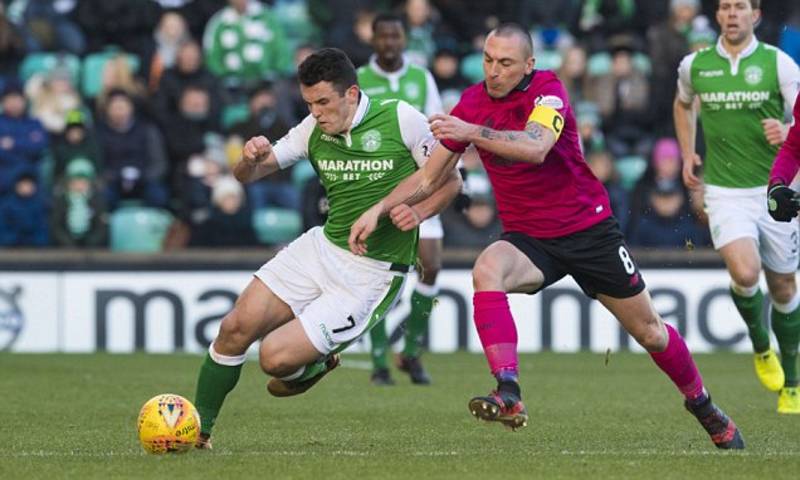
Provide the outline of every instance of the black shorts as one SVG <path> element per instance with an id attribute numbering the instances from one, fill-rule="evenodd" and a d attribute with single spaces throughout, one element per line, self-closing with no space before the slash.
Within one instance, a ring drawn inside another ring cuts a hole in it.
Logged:
<path id="1" fill-rule="evenodd" d="M 602 294 L 615 298 L 629 298 L 645 290 L 645 283 L 625 243 L 623 235 L 615 218 L 610 217 L 584 230 L 562 237 L 547 239 L 538 239 L 519 232 L 506 232 L 500 238 L 510 243 L 526 255 L 544 275 L 544 284 L 538 289 L 528 293 L 533 294 L 558 281 L 566 275 L 571 275 L 585 293 L 592 298 L 596 298 L 597 294 Z"/>

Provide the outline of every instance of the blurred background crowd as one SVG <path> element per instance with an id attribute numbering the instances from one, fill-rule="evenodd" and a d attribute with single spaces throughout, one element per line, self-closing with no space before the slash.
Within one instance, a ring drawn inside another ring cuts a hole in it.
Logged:
<path id="1" fill-rule="evenodd" d="M 530 28 L 535 43 L 536 68 L 556 70 L 567 88 L 576 116 L 587 162 L 609 191 L 613 208 L 632 246 L 663 248 L 710 245 L 701 200 L 682 186 L 680 150 L 674 136 L 671 115 L 679 61 L 689 52 L 716 44 L 715 0 L 326 0 L 0 0 L 0 247 L 95 247 L 145 251 L 201 246 L 244 246 L 281 244 L 292 240 L 302 229 L 323 222 L 327 205 L 312 167 L 307 161 L 244 188 L 229 174 L 246 139 L 259 134 L 275 141 L 308 114 L 295 79 L 296 66 L 320 45 L 343 48 L 358 67 L 369 61 L 372 19 L 380 12 L 394 11 L 406 19 L 409 59 L 432 70 L 447 111 L 455 105 L 463 88 L 482 79 L 482 45 L 487 31 L 503 21 L 514 21 Z M 490 188 L 474 150 L 464 155 L 470 206 L 456 205 L 443 213 L 446 246 L 482 247 L 501 232 Z M 779 46 L 800 64 L 800 1 L 762 0 L 763 19 L 755 32 L 760 40 Z"/>

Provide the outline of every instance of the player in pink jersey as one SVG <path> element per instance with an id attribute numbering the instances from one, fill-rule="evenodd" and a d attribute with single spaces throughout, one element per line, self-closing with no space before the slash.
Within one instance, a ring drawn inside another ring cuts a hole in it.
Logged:
<path id="1" fill-rule="evenodd" d="M 481 419 L 500 422 L 513 429 L 527 425 L 528 414 L 521 400 L 518 378 L 517 334 L 506 293 L 535 293 L 570 274 L 590 297 L 598 299 L 651 356 L 685 396 L 685 407 L 697 417 L 718 448 L 743 449 L 745 444 L 734 422 L 712 403 L 695 364 L 681 335 L 657 315 L 639 272 L 610 209 L 607 193 L 585 164 L 578 140 L 575 119 L 562 84 L 552 72 L 534 70 L 533 46 L 528 32 L 516 24 L 504 24 L 489 33 L 484 48 L 485 81 L 466 90 L 451 115 L 435 115 L 430 118 L 432 131 L 439 141 L 425 166 L 400 184 L 390 195 L 366 212 L 351 228 L 350 247 L 358 255 L 366 252 L 365 241 L 380 217 L 387 214 L 392 206 L 405 205 L 407 214 L 392 211 L 393 220 L 399 228 L 412 228 L 416 221 L 412 205 L 429 195 L 442 181 L 443 175 L 453 169 L 459 155 L 471 142 L 477 148 L 492 184 L 505 234 L 481 253 L 473 269 L 474 297 L 474 321 L 497 388 L 487 396 L 474 397 L 469 403 L 471 413 Z"/>
<path id="2" fill-rule="evenodd" d="M 789 222 L 793 218 L 797 216 L 800 209 L 800 201 L 796 192 L 789 187 L 800 168 L 800 95 L 795 101 L 793 114 L 794 123 L 789 132 L 787 138 L 777 156 L 770 173 L 768 196 L 768 210 L 771 216 L 777 221 Z"/>

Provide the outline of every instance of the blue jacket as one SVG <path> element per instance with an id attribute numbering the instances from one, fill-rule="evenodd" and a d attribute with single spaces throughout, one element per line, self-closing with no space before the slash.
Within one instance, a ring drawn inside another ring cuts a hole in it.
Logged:
<path id="1" fill-rule="evenodd" d="M 38 162 L 48 145 L 48 137 L 46 132 L 39 121 L 29 117 L 15 118 L 0 113 L 0 194 L 7 193 L 12 187 L 14 181 L 23 170 L 38 169 Z M 5 136 L 13 138 L 13 146 L 9 149 L 4 148 L 2 140 Z"/>
<path id="2" fill-rule="evenodd" d="M 21 197 L 13 192 L 0 197 L 0 247 L 45 246 L 49 244 L 48 225 L 48 219 L 45 202 L 41 192 L 31 197 Z"/>

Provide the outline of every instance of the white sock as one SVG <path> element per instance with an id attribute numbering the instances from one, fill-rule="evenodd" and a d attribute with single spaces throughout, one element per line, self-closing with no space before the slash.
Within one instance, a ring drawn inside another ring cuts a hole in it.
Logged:
<path id="1" fill-rule="evenodd" d="M 208 351 L 211 358 L 215 363 L 226 366 L 236 366 L 244 364 L 246 359 L 246 353 L 238 356 L 229 356 L 220 354 L 214 350 L 213 342 L 209 347 Z"/>
<path id="2" fill-rule="evenodd" d="M 761 287 L 757 284 L 751 287 L 746 287 L 739 285 L 734 282 L 731 282 L 731 289 L 738 295 L 742 297 L 751 298 L 757 294 Z"/>
<path id="3" fill-rule="evenodd" d="M 796 292 L 793 298 L 787 303 L 781 304 L 772 299 L 772 306 L 779 312 L 785 314 L 789 314 L 796 310 L 800 304 L 800 292 Z"/>

